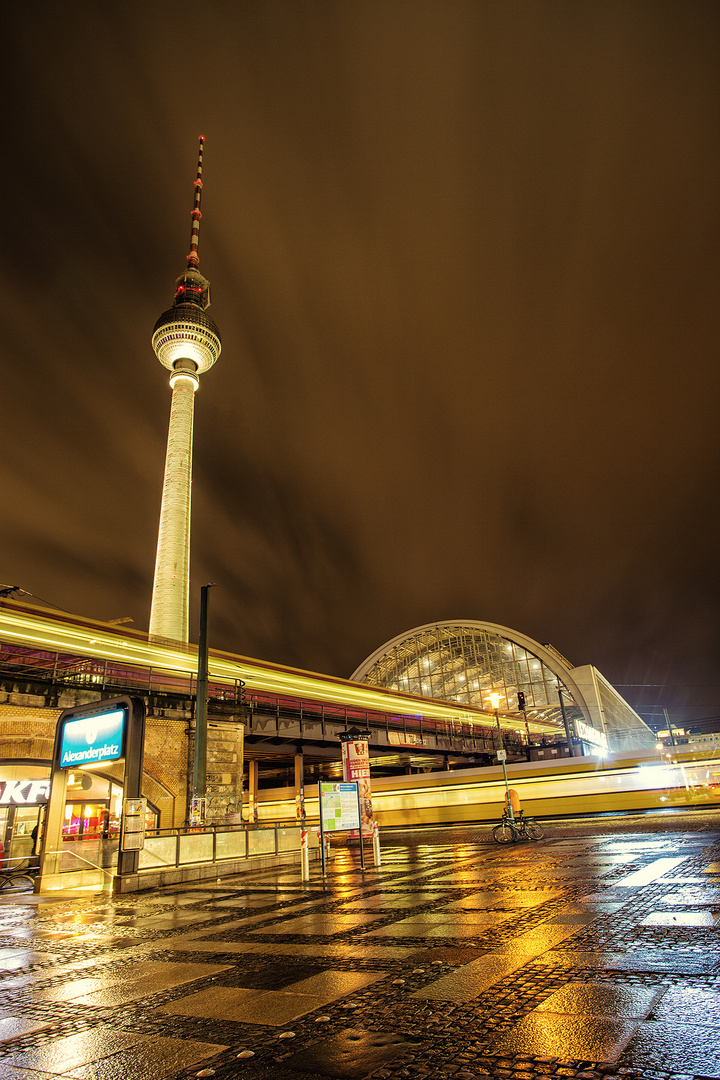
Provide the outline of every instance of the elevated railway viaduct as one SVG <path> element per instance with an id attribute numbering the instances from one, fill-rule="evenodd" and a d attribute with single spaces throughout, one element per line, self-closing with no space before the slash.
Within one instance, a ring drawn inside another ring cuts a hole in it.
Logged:
<path id="1" fill-rule="evenodd" d="M 208 708 L 208 793 L 212 817 L 217 820 L 241 810 L 243 788 L 292 786 L 300 775 L 308 781 L 339 776 L 339 735 L 357 729 L 368 733 L 373 774 L 383 775 L 490 765 L 499 741 L 494 717 L 479 710 L 371 689 L 354 683 L 211 651 Z M 145 762 L 148 797 L 162 825 L 180 825 L 186 816 L 188 774 L 193 752 L 194 713 L 197 690 L 197 653 L 191 648 L 151 642 L 137 632 L 5 600 L 0 602 L 0 753 L 4 762 L 42 767 L 50 762 L 55 722 L 62 709 L 93 700 L 132 693 L 145 699 L 148 713 Z M 516 718 L 499 717 L 509 760 L 525 760 L 524 732 Z M 111 781 L 120 767 L 106 769 Z M 538 738 L 545 732 L 541 725 L 534 725 Z"/>

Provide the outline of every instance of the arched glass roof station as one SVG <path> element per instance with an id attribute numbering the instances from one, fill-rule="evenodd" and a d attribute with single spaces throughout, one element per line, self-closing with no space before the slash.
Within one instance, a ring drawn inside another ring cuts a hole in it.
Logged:
<path id="1" fill-rule="evenodd" d="M 564 736 L 565 724 L 581 739 L 586 754 L 628 751 L 655 746 L 656 736 L 641 718 L 601 674 L 592 666 L 573 667 L 552 645 L 540 643 L 516 631 L 495 624 L 476 621 L 445 621 L 418 626 L 384 644 L 358 667 L 350 679 L 386 689 L 478 707 L 489 711 L 491 694 L 498 693 L 500 714 L 521 717 L 517 692 L 524 693 L 527 719 L 552 722 Z"/>

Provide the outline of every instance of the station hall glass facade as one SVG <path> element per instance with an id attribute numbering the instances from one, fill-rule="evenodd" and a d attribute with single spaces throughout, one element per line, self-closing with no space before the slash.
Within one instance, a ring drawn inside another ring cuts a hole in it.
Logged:
<path id="1" fill-rule="evenodd" d="M 490 694 L 498 693 L 500 713 L 519 715 L 518 692 L 524 693 L 527 720 L 552 721 L 564 735 L 563 709 L 569 725 L 589 748 L 610 752 L 654 746 L 655 736 L 623 698 L 593 667 L 574 668 L 553 646 L 543 645 L 512 630 L 489 623 L 456 621 L 428 624 L 409 631 L 382 646 L 362 663 L 350 678 L 377 687 L 474 706 L 488 711 L 491 707 Z"/>

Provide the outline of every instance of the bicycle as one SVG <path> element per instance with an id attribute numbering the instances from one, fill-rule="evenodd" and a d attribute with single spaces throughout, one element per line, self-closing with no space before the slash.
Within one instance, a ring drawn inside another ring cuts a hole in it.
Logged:
<path id="1" fill-rule="evenodd" d="M 524 817 L 523 811 L 518 811 L 512 820 L 507 813 L 503 814 L 501 822 L 494 827 L 492 831 L 493 838 L 496 843 L 505 844 L 524 839 L 535 841 L 544 838 L 544 829 L 533 819 Z"/>
<path id="2" fill-rule="evenodd" d="M 37 869 L 27 866 L 17 866 L 10 866 L 0 867 L 0 892 L 10 891 L 15 892 L 27 892 L 29 887 L 31 892 L 34 888 Z M 17 861 L 23 862 L 26 860 L 19 860 Z"/>

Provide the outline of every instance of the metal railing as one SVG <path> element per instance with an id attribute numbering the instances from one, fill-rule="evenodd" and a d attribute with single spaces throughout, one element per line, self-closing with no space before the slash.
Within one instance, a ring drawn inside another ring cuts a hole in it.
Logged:
<path id="1" fill-rule="evenodd" d="M 339 725 L 347 729 L 354 725 L 385 731 L 389 742 L 391 733 L 408 739 L 407 746 L 422 747 L 424 735 L 464 741 L 470 745 L 470 751 L 493 752 L 495 735 L 492 728 L 452 718 L 445 720 L 418 715 L 383 713 L 304 699 L 262 693 L 246 688 L 242 680 L 220 682 L 211 676 L 208 687 L 209 709 L 228 709 L 241 715 L 249 733 L 265 730 L 269 719 L 274 719 L 278 731 L 284 722 L 299 724 L 302 739 L 304 726 L 320 726 L 324 739 L 326 724 Z M 35 649 L 10 643 L 0 643 L 0 676 L 14 680 L 116 693 L 134 693 L 146 696 L 161 696 L 193 702 L 197 688 L 196 674 L 181 675 L 148 666 Z"/>
<path id="2" fill-rule="evenodd" d="M 300 851 L 301 825 L 275 824 L 261 826 L 247 825 L 206 827 L 201 829 L 182 828 L 153 830 L 146 833 L 144 847 L 140 852 L 139 869 L 141 873 L 200 864 L 220 864 L 232 860 L 243 860 L 258 856 L 276 856 L 291 851 Z"/>

